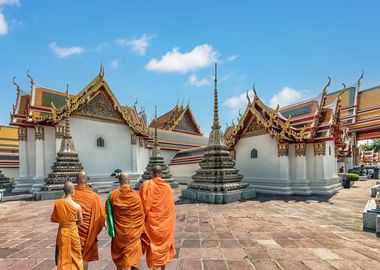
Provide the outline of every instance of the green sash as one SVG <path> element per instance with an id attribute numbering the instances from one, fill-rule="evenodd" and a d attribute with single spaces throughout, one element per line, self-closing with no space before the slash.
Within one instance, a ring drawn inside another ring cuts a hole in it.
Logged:
<path id="1" fill-rule="evenodd" d="M 106 201 L 106 207 L 107 217 L 106 221 L 107 225 L 108 235 L 113 238 L 114 236 L 115 238 L 115 232 L 113 218 L 112 211 L 112 207 L 110 201 L 111 192 L 110 192 Z"/>

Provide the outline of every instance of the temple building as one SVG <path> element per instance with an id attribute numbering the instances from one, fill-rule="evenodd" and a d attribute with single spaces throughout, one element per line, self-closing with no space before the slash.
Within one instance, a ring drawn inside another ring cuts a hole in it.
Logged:
<path id="1" fill-rule="evenodd" d="M 343 85 L 343 89 L 332 93 L 327 92 L 331 79 L 317 97 L 281 108 L 273 109 L 263 103 L 254 89 L 254 98 L 251 102 L 247 93 L 248 104 L 243 115 L 239 114 L 237 125 L 233 124 L 225 130 L 224 140 L 236 162 L 236 167 L 244 177 L 247 182 L 259 193 L 289 194 L 298 194 L 305 195 L 312 194 L 331 195 L 341 187 L 337 173 L 342 166 L 346 171 L 359 163 L 360 154 L 356 143 L 360 140 L 380 138 L 380 87 L 360 91 L 361 76 L 355 85 L 350 87 Z M 175 171 L 177 175 L 189 174 L 187 178 L 183 177 L 188 183 L 190 180 L 190 171 L 194 172 L 203 156 L 205 147 L 199 147 L 178 152 L 171 162 L 171 171 Z"/>
<path id="2" fill-rule="evenodd" d="M 112 185 L 111 173 L 118 168 L 126 171 L 131 175 L 131 180 L 136 182 L 145 169 L 153 146 L 153 124 L 148 126 L 144 110 L 137 111 L 136 106 L 124 106 L 119 103 L 104 78 L 104 70 L 101 66 L 99 74 L 81 91 L 75 95 L 71 95 L 66 103 L 67 94 L 63 91 L 58 91 L 38 86 L 29 73 L 28 74 L 31 83 L 30 92 L 22 92 L 20 86 L 15 83 L 17 92 L 15 105 L 11 117 L 11 125 L 18 127 L 18 134 L 20 153 L 19 178 L 14 192 L 37 191 L 51 171 L 57 153 L 60 149 L 62 139 L 64 135 L 64 118 L 68 114 L 71 125 L 71 135 L 76 146 L 76 150 L 83 166 L 89 176 L 94 187 L 103 187 Z M 157 124 L 166 123 L 158 129 L 158 142 L 161 147 L 161 153 L 166 163 L 180 150 L 207 145 L 207 139 L 201 133 L 188 105 L 176 105 L 171 111 L 158 118 Z"/>
<path id="3" fill-rule="evenodd" d="M 30 90 L 25 93 L 15 81 L 17 95 L 11 116 L 11 125 L 18 128 L 19 152 L 19 177 L 14 191 L 32 191 L 40 186 L 51 171 L 64 134 L 64 118 L 69 117 L 71 125 L 71 133 L 81 164 L 90 177 L 92 184 L 96 187 L 110 186 L 113 180 L 108 176 L 116 169 L 122 169 L 130 174 L 132 183 L 136 183 L 144 172 L 155 144 L 154 132 L 157 128 L 157 141 L 164 164 L 168 164 L 170 173 L 177 183 L 188 184 L 192 182 L 192 177 L 199 168 L 209 141 L 203 134 L 188 104 L 177 104 L 170 110 L 149 124 L 143 108 L 139 111 L 135 104 L 131 106 L 120 105 L 104 77 L 104 70 L 102 66 L 99 74 L 77 94 L 71 93 L 67 99 L 68 91 L 59 91 L 38 86 L 29 72 Z M 342 166 L 346 170 L 360 163 L 360 154 L 357 145 L 358 140 L 380 138 L 380 87 L 360 91 L 361 76 L 355 85 L 348 87 L 344 86 L 339 91 L 328 93 L 329 81 L 317 97 L 282 108 L 271 108 L 262 101 L 254 88 L 254 99 L 250 99 L 247 92 L 247 105 L 243 114 L 239 114 L 238 120 L 224 131 L 223 140 L 236 164 L 236 168 L 247 183 L 259 193 L 292 194 L 308 195 L 313 194 L 331 195 L 341 187 L 337 172 Z"/>
<path id="4" fill-rule="evenodd" d="M 0 126 L 0 171 L 8 177 L 18 178 L 19 172 L 19 152 L 18 133 L 17 128 L 13 127 L 4 126 Z"/>

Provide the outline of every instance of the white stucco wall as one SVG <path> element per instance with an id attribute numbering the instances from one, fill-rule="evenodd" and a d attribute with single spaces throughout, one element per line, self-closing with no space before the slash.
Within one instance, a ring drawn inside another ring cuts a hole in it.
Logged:
<path id="1" fill-rule="evenodd" d="M 45 127 L 45 137 L 44 141 L 45 145 L 44 149 L 45 153 L 45 177 L 47 177 L 48 173 L 51 172 L 51 167 L 53 164 L 55 160 L 56 156 L 55 147 L 56 149 L 55 134 L 55 128 L 53 127 Z"/>
<path id="2" fill-rule="evenodd" d="M 194 175 L 196 170 L 200 168 L 199 165 L 199 163 L 191 163 L 193 164 L 175 165 L 170 165 L 169 168 L 172 175 L 176 182 L 180 184 L 187 184 L 191 182 L 192 181 L 191 176 Z"/>
<path id="3" fill-rule="evenodd" d="M 244 177 L 248 181 L 254 179 L 280 179 L 279 172 L 279 160 L 277 148 L 277 142 L 267 134 L 263 135 L 245 138 L 241 138 L 237 144 L 235 148 L 236 152 L 236 167 Z M 258 153 L 258 158 L 251 159 L 251 151 L 254 147 Z"/>
<path id="4" fill-rule="evenodd" d="M 31 178 L 35 177 L 36 173 L 36 146 L 35 133 L 34 128 L 28 128 L 27 131 L 27 149 L 27 159 L 29 171 L 29 173 L 28 177 Z"/>
<path id="5" fill-rule="evenodd" d="M 17 179 L 19 176 L 19 168 L 0 168 L 0 171 L 2 171 L 2 175 L 3 173 L 6 177 L 13 178 Z"/>
<path id="6" fill-rule="evenodd" d="M 100 177 L 108 177 L 117 167 L 128 172 L 132 172 L 132 160 L 131 131 L 127 125 L 94 121 L 90 120 L 71 117 L 71 133 L 82 164 L 89 176 Z M 96 143 L 98 137 L 102 137 L 105 141 L 105 147 L 97 147 Z"/>

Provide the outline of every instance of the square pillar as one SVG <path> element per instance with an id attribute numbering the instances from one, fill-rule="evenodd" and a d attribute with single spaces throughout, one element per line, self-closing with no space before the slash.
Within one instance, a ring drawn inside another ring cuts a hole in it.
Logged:
<path id="1" fill-rule="evenodd" d="M 29 175 L 29 169 L 27 157 L 28 157 L 27 138 L 27 129 L 25 128 L 20 128 L 18 129 L 19 149 L 19 178 L 27 178 Z"/>
<path id="2" fill-rule="evenodd" d="M 306 150 L 306 144 L 304 143 L 296 143 L 295 146 L 295 179 L 292 179 L 292 184 L 293 190 L 295 194 L 305 195 L 309 195 L 312 193 L 311 191 L 309 178 L 308 180 L 307 175 L 307 171 Z"/>
<path id="3" fill-rule="evenodd" d="M 44 178 L 45 174 L 45 160 L 44 141 L 44 127 L 38 126 L 36 126 L 35 129 L 36 150 L 36 173 L 35 178 L 40 179 Z"/>

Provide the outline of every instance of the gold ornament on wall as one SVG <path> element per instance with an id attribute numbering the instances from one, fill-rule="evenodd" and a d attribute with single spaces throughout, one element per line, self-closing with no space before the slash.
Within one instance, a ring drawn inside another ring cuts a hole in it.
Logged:
<path id="1" fill-rule="evenodd" d="M 324 155 L 326 154 L 326 142 L 324 141 L 322 142 L 318 142 L 313 144 L 314 152 L 314 154 L 315 156 Z"/>

